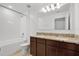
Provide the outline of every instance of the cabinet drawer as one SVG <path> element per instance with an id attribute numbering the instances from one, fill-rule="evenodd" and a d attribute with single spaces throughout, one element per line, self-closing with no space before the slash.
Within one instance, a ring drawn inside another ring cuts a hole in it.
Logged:
<path id="1" fill-rule="evenodd" d="M 37 43 L 41 43 L 45 44 L 45 39 L 39 38 L 37 38 Z"/>
<path id="2" fill-rule="evenodd" d="M 32 37 L 30 37 L 30 41 L 33 42 L 37 41 L 36 40 L 36 38 Z"/>
<path id="3" fill-rule="evenodd" d="M 59 42 L 58 41 L 50 40 L 46 40 L 46 44 L 51 46 L 55 46 L 58 47 L 59 46 Z"/>

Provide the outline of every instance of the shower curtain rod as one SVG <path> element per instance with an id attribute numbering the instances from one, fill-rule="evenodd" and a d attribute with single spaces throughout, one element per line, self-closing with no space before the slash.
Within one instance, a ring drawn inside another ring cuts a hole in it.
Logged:
<path id="1" fill-rule="evenodd" d="M 0 4 L 0 6 L 10 10 L 20 14 L 26 16 L 26 15 L 22 13 L 12 9 Z"/>

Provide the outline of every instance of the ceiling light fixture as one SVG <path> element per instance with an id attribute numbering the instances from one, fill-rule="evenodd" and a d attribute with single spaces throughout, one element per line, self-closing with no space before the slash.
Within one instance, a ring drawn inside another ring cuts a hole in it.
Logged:
<path id="1" fill-rule="evenodd" d="M 41 11 L 45 13 L 48 11 L 48 12 L 52 10 L 55 11 L 53 10 L 59 9 L 64 5 L 66 4 L 63 3 L 54 3 L 50 5 L 45 7 L 44 9 L 43 7 Z"/>

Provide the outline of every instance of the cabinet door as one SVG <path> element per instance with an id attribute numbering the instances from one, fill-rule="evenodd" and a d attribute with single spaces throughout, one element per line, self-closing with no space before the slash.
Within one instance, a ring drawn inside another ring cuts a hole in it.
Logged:
<path id="1" fill-rule="evenodd" d="M 34 39 L 30 39 L 30 53 L 35 56 L 36 56 L 36 39 L 32 38 Z"/>
<path id="2" fill-rule="evenodd" d="M 37 43 L 37 56 L 45 56 L 45 44 Z"/>
<path id="3" fill-rule="evenodd" d="M 49 56 L 56 56 L 57 55 L 57 51 L 56 53 L 57 49 L 58 48 L 50 46 L 46 46 L 46 55 Z"/>
<path id="4" fill-rule="evenodd" d="M 35 56 L 36 56 L 36 43 L 35 42 L 31 42 L 30 47 L 30 53 Z"/>
<path id="5" fill-rule="evenodd" d="M 79 56 L 79 44 L 74 45 L 76 46 L 75 52 L 75 56 Z"/>
<path id="6" fill-rule="evenodd" d="M 56 53 L 57 56 L 64 56 L 63 49 L 64 48 L 59 48 L 58 46 Z"/>
<path id="7" fill-rule="evenodd" d="M 58 46 L 65 49 L 74 50 L 75 50 L 76 47 L 74 43 L 70 43 L 64 42 L 60 42 L 60 46 Z"/>
<path id="8" fill-rule="evenodd" d="M 79 52 L 79 44 L 74 45 L 76 46 L 76 49 L 75 50 Z"/>
<path id="9" fill-rule="evenodd" d="M 75 56 L 79 56 L 79 52 L 75 51 Z"/>
<path id="10" fill-rule="evenodd" d="M 74 56 L 75 55 L 75 51 L 66 49 L 63 49 L 63 53 L 65 54 L 62 55 L 67 56 Z"/>

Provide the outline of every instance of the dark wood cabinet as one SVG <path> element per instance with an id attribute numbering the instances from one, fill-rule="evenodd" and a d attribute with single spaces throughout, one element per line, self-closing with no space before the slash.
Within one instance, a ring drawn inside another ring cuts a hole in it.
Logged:
<path id="1" fill-rule="evenodd" d="M 45 44 L 45 39 L 39 38 L 37 38 L 37 43 Z"/>
<path id="2" fill-rule="evenodd" d="M 64 56 L 64 52 L 63 49 L 58 47 L 56 52 L 56 56 Z"/>
<path id="3" fill-rule="evenodd" d="M 45 56 L 45 45 L 40 43 L 37 43 L 37 56 Z"/>
<path id="4" fill-rule="evenodd" d="M 41 38 L 42 39 L 38 38 L 37 39 L 37 56 L 45 56 L 45 40 Z"/>
<path id="5" fill-rule="evenodd" d="M 56 47 L 48 46 L 46 48 L 46 56 L 56 56 L 57 54 L 56 55 L 57 48 Z"/>
<path id="6" fill-rule="evenodd" d="M 30 53 L 34 56 L 36 56 L 36 38 L 31 37 L 30 40 L 31 38 L 30 43 Z"/>
<path id="7" fill-rule="evenodd" d="M 46 45 L 49 45 L 54 47 L 58 47 L 59 46 L 59 42 L 54 40 L 46 40 Z"/>
<path id="8" fill-rule="evenodd" d="M 50 50 L 47 50 L 47 55 L 48 55 L 52 56 L 53 54 L 57 56 L 74 56 L 75 50 L 74 52 L 75 48 L 75 44 L 71 43 L 58 41 L 50 40 L 46 40 L 46 48 Z M 49 46 L 51 47 L 48 47 Z M 48 54 L 49 53 L 51 54 Z"/>
<path id="9" fill-rule="evenodd" d="M 74 56 L 75 55 L 75 51 L 67 49 L 63 49 L 63 55 L 66 56 Z"/>
<path id="10" fill-rule="evenodd" d="M 63 42 L 59 42 L 59 47 L 62 48 L 66 49 L 75 50 L 76 47 L 74 43 Z"/>
<path id="11" fill-rule="evenodd" d="M 75 56 L 79 56 L 79 52 L 75 52 Z"/>
<path id="12" fill-rule="evenodd" d="M 79 52 L 79 44 L 76 44 L 76 51 Z"/>
<path id="13" fill-rule="evenodd" d="M 53 40 L 41 38 L 35 37 L 31 37 L 30 40 L 30 53 L 35 56 L 79 56 L 79 44 L 72 43 L 60 41 Z"/>

